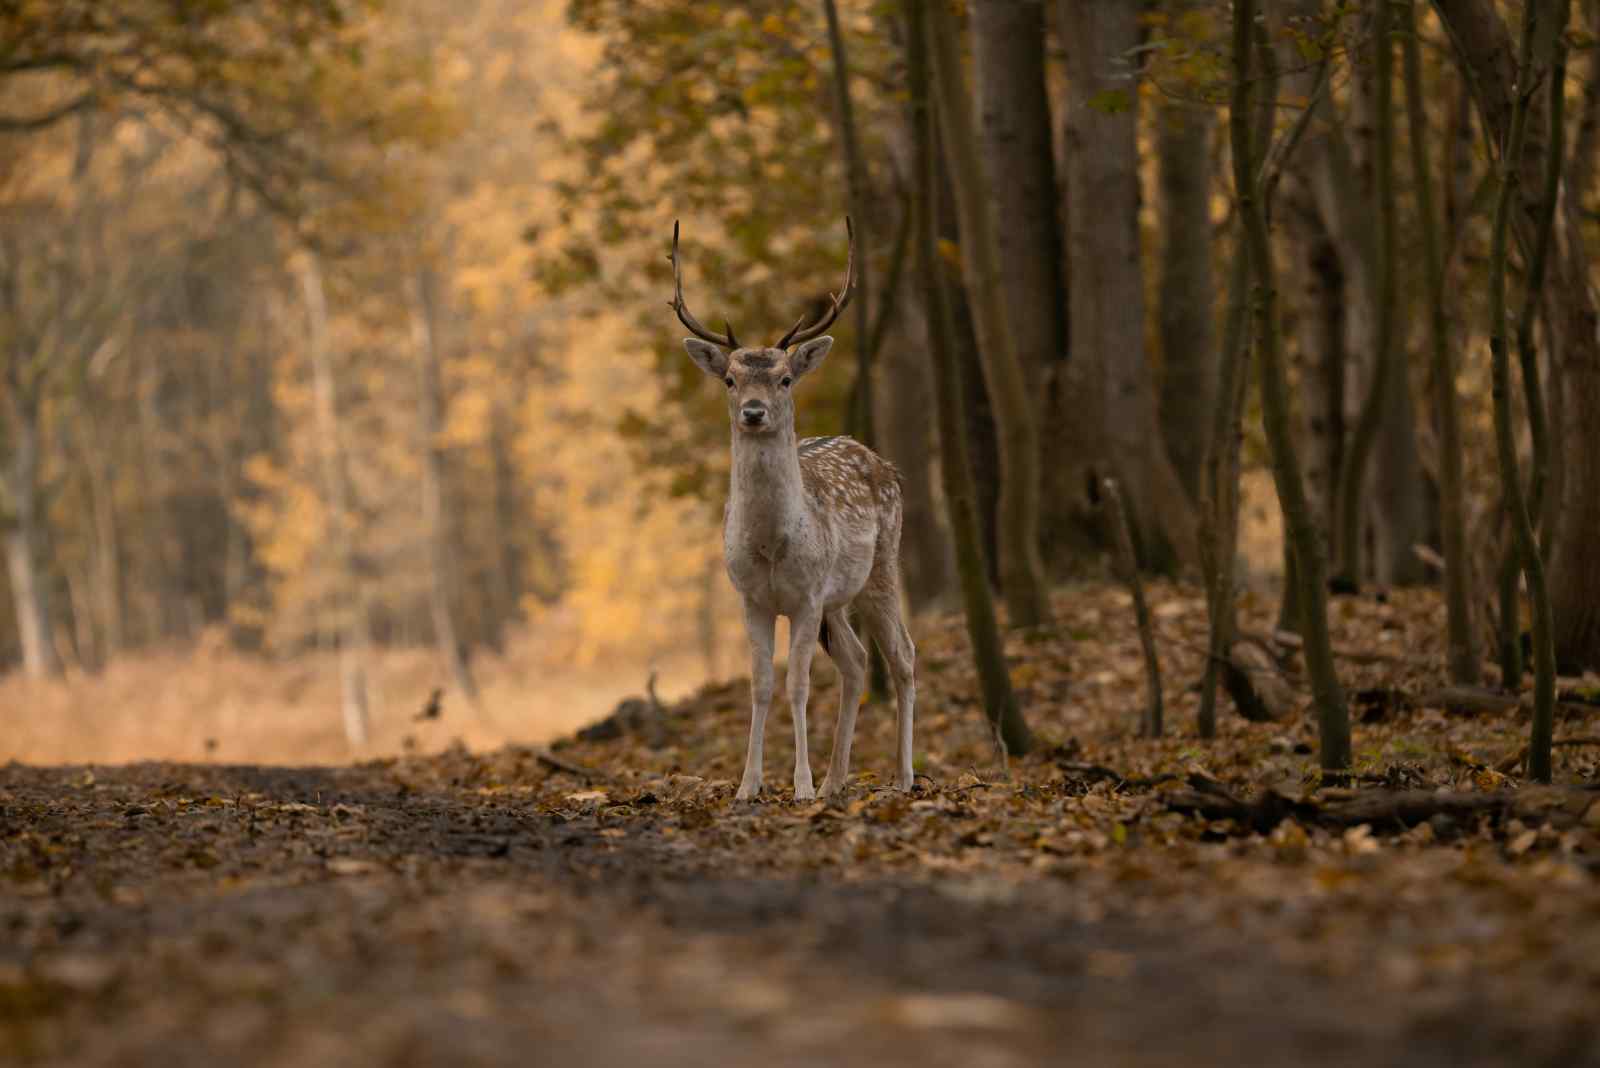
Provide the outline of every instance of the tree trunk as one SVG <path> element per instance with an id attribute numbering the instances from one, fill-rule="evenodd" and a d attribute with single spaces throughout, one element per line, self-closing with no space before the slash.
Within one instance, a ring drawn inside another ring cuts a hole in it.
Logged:
<path id="1" fill-rule="evenodd" d="M 1336 511 L 1337 476 L 1342 463 L 1345 434 L 1344 406 L 1345 326 L 1348 296 L 1341 259 L 1315 207 L 1297 181 L 1286 192 L 1282 217 L 1291 239 L 1293 271 L 1297 293 L 1295 321 L 1299 358 L 1301 438 L 1305 445 L 1305 477 L 1310 507 L 1320 531 L 1330 531 Z"/>
<path id="2" fill-rule="evenodd" d="M 1255 155 L 1251 150 L 1250 112 L 1253 0 L 1235 0 L 1233 36 L 1233 88 L 1229 119 L 1236 193 L 1247 236 L 1254 289 L 1253 310 L 1263 406 L 1263 420 L 1272 456 L 1275 482 L 1296 561 L 1301 594 L 1304 653 L 1319 722 L 1322 769 L 1340 773 L 1351 765 L 1351 748 L 1347 708 L 1334 667 L 1327 622 L 1325 560 L 1309 510 L 1291 432 L 1288 384 L 1282 361 L 1276 311 L 1275 279 L 1266 216 L 1255 181 Z"/>
<path id="3" fill-rule="evenodd" d="M 1470 569 L 1465 530 L 1461 435 L 1455 365 L 1445 314 L 1444 268 L 1433 194 L 1414 0 L 1404 0 L 1401 32 L 1414 196 L 1422 234 L 1428 305 L 1428 330 L 1434 382 L 1434 408 L 1439 437 L 1440 526 L 1444 553 L 1448 661 L 1451 681 L 1459 685 L 1476 685 L 1481 675 L 1472 631 L 1469 589 Z"/>
<path id="4" fill-rule="evenodd" d="M 941 451 L 941 471 L 955 544 L 969 636 L 989 724 L 1010 754 L 1024 754 L 1032 747 L 1032 738 L 1012 690 L 984 566 L 975 495 L 966 447 L 957 362 L 950 341 L 955 331 L 938 263 L 935 201 L 937 186 L 932 149 L 932 124 L 929 109 L 926 9 L 921 3 L 906 8 L 908 70 L 916 195 L 917 241 L 919 277 L 924 290 Z"/>
<path id="5" fill-rule="evenodd" d="M 903 529 L 900 558 L 903 582 L 911 612 L 915 614 L 935 604 L 950 586 L 952 563 L 950 533 L 936 502 L 933 485 L 937 427 L 931 427 L 927 415 L 936 403 L 927 367 L 928 338 L 924 298 L 910 291 L 917 281 L 914 271 L 901 278 L 897 303 L 903 311 L 891 326 L 883 353 L 884 373 L 896 388 L 876 392 L 880 452 L 902 472 Z"/>
<path id="6" fill-rule="evenodd" d="M 1376 443 L 1376 467 L 1373 473 L 1374 575 L 1384 585 L 1414 585 L 1427 579 L 1424 563 L 1412 549 L 1431 540 L 1431 497 L 1423 476 L 1415 430 L 1415 413 L 1410 380 L 1410 363 L 1397 317 L 1398 283 L 1397 196 L 1395 179 L 1394 38 L 1393 0 L 1374 0 L 1375 90 L 1373 100 L 1373 124 L 1375 128 L 1374 205 L 1378 221 L 1375 270 L 1378 293 L 1378 364 L 1387 376 Z"/>
<path id="7" fill-rule="evenodd" d="M 1058 200 L 1045 72 L 1045 31 L 1044 0 L 982 0 L 971 7 L 975 78 L 980 118 L 981 150 L 989 173 L 1006 177 L 989 185 L 989 201 L 995 220 L 999 260 L 1004 266 L 1007 319 L 1037 419 L 1042 416 L 1042 388 L 1066 356 L 1060 229 L 1056 224 Z"/>
<path id="8" fill-rule="evenodd" d="M 38 489 L 39 446 L 37 412 L 31 397 L 19 395 L 11 406 L 10 463 L 4 482 L 7 509 L 6 556 L 24 672 L 35 679 L 60 676 L 63 666 L 55 647 L 47 575 L 40 562 L 44 532 Z"/>
<path id="9" fill-rule="evenodd" d="M 1513 397 L 1510 384 L 1506 299 L 1507 243 L 1511 204 L 1521 178 L 1519 165 L 1527 131 L 1534 73 L 1532 62 L 1537 23 L 1566 13 L 1563 0 L 1547 3 L 1530 2 L 1524 11 L 1515 102 L 1500 156 L 1501 186 L 1496 200 L 1489 271 L 1495 438 L 1507 510 L 1532 604 L 1535 665 L 1535 699 L 1529 747 L 1528 777 L 1539 782 L 1550 782 L 1556 668 L 1551 636 L 1550 601 L 1545 581 L 1545 572 L 1521 483 L 1512 420 Z M 1546 242 L 1553 213 L 1545 212 L 1532 238 L 1536 250 Z M 1547 163 L 1552 172 L 1559 173 L 1560 159 L 1552 156 Z M 1552 68 L 1542 64 L 1539 73 L 1548 77 Z M 1530 293 L 1530 303 L 1536 303 L 1537 288 Z M 1536 395 L 1529 395 L 1530 404 L 1538 402 Z M 1564 17 L 1554 24 L 1564 28 Z M 1538 287 L 1536 275 L 1529 284 Z"/>
<path id="10" fill-rule="evenodd" d="M 1581 216 L 1593 192 L 1597 170 L 1600 166 L 1600 47 L 1595 47 L 1595 42 L 1600 40 L 1600 0 L 1583 0 L 1581 17 L 1587 21 L 1586 31 L 1590 42 L 1585 72 L 1579 79 L 1583 89 L 1582 103 L 1577 113 L 1577 125 L 1572 138 L 1572 149 L 1567 162 L 1567 194 L 1575 204 Z"/>
<path id="11" fill-rule="evenodd" d="M 1159 409 L 1163 440 L 1186 492 L 1198 498 L 1202 463 L 1208 447 L 1218 355 L 1215 345 L 1211 226 L 1212 176 L 1210 172 L 1211 144 L 1216 118 L 1212 106 L 1165 97 L 1156 116 L 1162 238 L 1159 287 L 1159 327 L 1162 367 Z M 1198 6 L 1190 0 L 1173 0 L 1166 5 L 1175 19 Z"/>
<path id="12" fill-rule="evenodd" d="M 856 298 L 855 305 L 857 364 L 856 381 L 852 392 L 850 417 L 851 431 L 865 444 L 876 446 L 872 382 L 871 318 L 871 235 L 876 225 L 869 204 L 868 177 L 856 130 L 850 82 L 848 55 L 835 0 L 823 0 L 832 61 L 837 139 L 846 172 L 848 200 L 858 240 L 865 253 L 855 265 Z"/>
<path id="13" fill-rule="evenodd" d="M 1370 180 L 1358 154 L 1341 194 L 1362 200 L 1358 210 L 1371 226 L 1357 252 L 1364 301 L 1351 308 L 1370 323 L 1370 346 L 1361 321 L 1350 324 L 1351 352 L 1372 352 L 1373 359 L 1340 476 L 1338 554 L 1340 578 L 1352 588 L 1369 574 L 1382 584 L 1417 582 L 1424 576 L 1411 546 L 1427 540 L 1430 516 L 1416 443 L 1407 359 L 1396 337 L 1396 290 L 1394 281 L 1395 201 L 1393 174 L 1393 41 L 1390 0 L 1371 0 L 1370 64 L 1363 72 L 1371 78 L 1369 86 L 1361 76 L 1352 79 L 1358 146 L 1371 141 Z M 1361 566 L 1368 523 L 1373 535 L 1371 567 Z"/>
<path id="14" fill-rule="evenodd" d="M 1069 261 L 1085 268 L 1070 272 L 1070 349 L 1082 361 L 1096 363 L 1084 380 L 1098 383 L 1092 409 L 1108 463 L 1118 477 L 1130 510 L 1135 540 L 1145 564 L 1161 567 L 1198 561 L 1198 543 L 1194 507 L 1163 447 L 1144 338 L 1144 299 L 1138 228 L 1139 184 L 1136 130 L 1138 88 L 1121 67 L 1139 42 L 1140 5 L 1120 0 L 1063 0 L 1060 9 L 1069 83 L 1066 133 L 1069 173 Z"/>
<path id="15" fill-rule="evenodd" d="M 370 642 L 368 613 L 352 536 L 352 494 L 342 439 L 335 374 L 329 338 L 326 296 L 317 254 L 306 250 L 299 261 L 299 274 L 308 317 L 307 353 L 313 372 L 314 404 L 328 514 L 328 533 L 334 560 L 341 677 L 342 712 L 347 744 L 358 752 L 366 746 L 369 736 L 369 705 L 367 659 Z"/>
<path id="16" fill-rule="evenodd" d="M 1242 223 L 1235 228 L 1221 348 L 1217 358 L 1217 383 L 1202 468 L 1199 498 L 1201 564 L 1206 586 L 1209 630 L 1207 659 L 1196 726 L 1202 739 L 1216 736 L 1215 701 L 1219 673 L 1239 711 L 1253 719 L 1262 702 L 1255 678 L 1237 667 L 1232 656 L 1238 633 L 1235 582 L 1240 485 L 1240 459 L 1244 405 L 1249 381 L 1247 356 L 1250 350 L 1250 273 L 1248 245 Z M 1276 116 L 1276 82 L 1256 103 L 1253 144 L 1270 145 Z M 1264 58 L 1271 54 L 1266 35 L 1259 35 L 1256 43 Z M 1293 588 L 1291 569 L 1285 568 L 1286 590 Z"/>
<path id="17" fill-rule="evenodd" d="M 83 403 L 78 413 L 81 450 L 80 462 L 84 465 L 93 531 L 92 566 L 89 600 L 103 658 L 108 661 L 120 654 L 125 644 L 125 584 L 121 559 L 122 547 L 116 508 L 111 457 L 101 435 L 96 412 L 90 404 Z"/>
<path id="18" fill-rule="evenodd" d="M 419 429 L 422 461 L 421 500 L 430 571 L 430 612 L 434 637 L 442 659 L 461 694 L 475 707 L 478 703 L 478 689 L 470 668 L 467 650 L 459 634 L 456 617 L 460 568 L 446 485 L 446 462 L 441 440 L 444 402 L 439 339 L 441 310 L 437 272 L 430 263 L 419 268 L 415 282 L 413 336 L 417 370 Z"/>
<path id="19" fill-rule="evenodd" d="M 1600 436 L 1592 431 L 1600 422 L 1600 344 L 1596 300 L 1576 206 L 1569 195 L 1557 209 L 1555 251 L 1545 289 L 1560 350 L 1565 412 L 1564 424 L 1552 438 L 1562 450 L 1562 511 L 1548 566 L 1556 660 L 1562 670 L 1573 673 L 1600 667 L 1600 555 L 1592 551 L 1593 534 L 1600 529 Z M 1508 32 L 1491 0 L 1433 0 L 1470 83 L 1487 135 L 1504 144 L 1509 131 L 1517 66 Z M 1519 193 L 1511 222 L 1521 247 L 1530 248 L 1538 217 L 1538 195 L 1543 190 L 1547 147 L 1540 116 L 1544 108 L 1536 98 L 1519 169 Z"/>
<path id="20" fill-rule="evenodd" d="M 1000 575 L 1011 626 L 1030 627 L 1049 622 L 1050 605 L 1038 543 L 1040 476 L 1040 452 L 1033 404 L 1012 337 L 1002 285 L 996 238 L 984 192 L 986 183 L 971 111 L 971 101 L 964 82 L 956 25 L 944 0 L 928 5 L 926 27 L 946 156 L 950 163 L 962 233 L 961 250 L 982 351 L 982 364 L 990 401 L 994 405 L 1001 453 L 1000 524 Z"/>

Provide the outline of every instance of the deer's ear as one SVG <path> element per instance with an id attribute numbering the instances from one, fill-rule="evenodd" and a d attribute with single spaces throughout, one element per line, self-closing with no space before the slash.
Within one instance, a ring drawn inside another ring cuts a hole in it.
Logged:
<path id="1" fill-rule="evenodd" d="M 720 347 L 693 337 L 684 339 L 684 346 L 689 356 L 700 369 L 709 376 L 720 379 L 725 375 L 729 365 L 729 357 Z"/>
<path id="2" fill-rule="evenodd" d="M 830 336 L 825 335 L 806 342 L 799 346 L 789 360 L 789 365 L 792 375 L 796 378 L 803 377 L 819 365 L 831 349 L 834 339 Z"/>

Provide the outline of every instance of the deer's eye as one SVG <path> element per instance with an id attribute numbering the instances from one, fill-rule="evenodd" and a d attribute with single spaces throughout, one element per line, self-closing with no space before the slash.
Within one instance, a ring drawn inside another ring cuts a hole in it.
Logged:
<path id="1" fill-rule="evenodd" d="M 792 382 L 792 377 L 786 375 L 781 379 L 780 386 L 786 388 L 790 386 Z"/>
<path id="2" fill-rule="evenodd" d="M 727 387 L 733 388 L 735 384 L 734 378 L 731 375 L 724 378 L 724 380 Z"/>

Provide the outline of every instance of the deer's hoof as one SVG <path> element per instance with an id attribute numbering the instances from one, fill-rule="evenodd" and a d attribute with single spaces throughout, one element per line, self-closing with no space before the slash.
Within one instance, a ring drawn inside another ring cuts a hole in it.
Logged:
<path id="1" fill-rule="evenodd" d="M 820 796 L 826 799 L 830 799 L 844 793 L 844 782 L 835 783 L 830 774 L 826 776 L 820 790 Z"/>
<path id="2" fill-rule="evenodd" d="M 906 772 L 897 776 L 895 787 L 898 791 L 908 793 L 913 791 L 914 787 L 914 775 L 910 772 Z"/>
<path id="3" fill-rule="evenodd" d="M 742 783 L 735 795 L 735 801 L 753 801 L 762 793 L 762 785 L 761 781 Z"/>
<path id="4" fill-rule="evenodd" d="M 794 794 L 795 801 L 810 801 L 814 800 L 816 796 L 816 792 L 810 783 L 804 783 L 795 785 Z"/>

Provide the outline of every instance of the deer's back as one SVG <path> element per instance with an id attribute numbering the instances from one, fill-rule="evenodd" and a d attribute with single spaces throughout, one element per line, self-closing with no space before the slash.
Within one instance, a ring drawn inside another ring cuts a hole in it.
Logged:
<path id="1" fill-rule="evenodd" d="M 839 534 L 882 532 L 892 522 L 897 541 L 901 500 L 901 475 L 895 467 L 866 446 L 846 435 L 803 439 L 797 445 L 803 486 L 814 513 Z"/>

